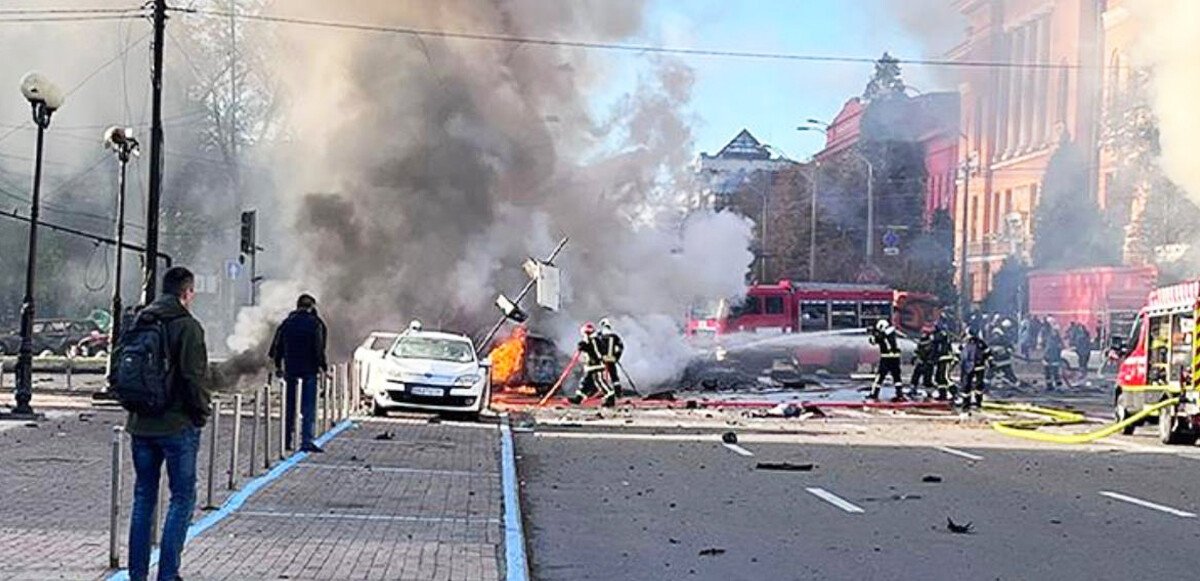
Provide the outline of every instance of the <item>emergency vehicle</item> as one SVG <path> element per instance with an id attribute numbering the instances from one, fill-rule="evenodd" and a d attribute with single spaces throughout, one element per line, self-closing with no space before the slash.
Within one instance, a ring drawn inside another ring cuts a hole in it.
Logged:
<path id="1" fill-rule="evenodd" d="M 1162 408 L 1158 413 L 1158 427 L 1161 441 L 1166 444 L 1194 444 L 1200 434 L 1200 406 L 1197 401 L 1197 390 L 1200 386 L 1200 349 L 1194 329 L 1197 313 L 1200 309 L 1200 280 L 1158 288 L 1150 292 L 1146 306 L 1140 310 L 1127 340 L 1116 346 L 1123 356 L 1118 371 L 1114 398 L 1116 419 L 1122 420 L 1146 407 L 1179 396 L 1180 404 Z M 1126 434 L 1132 434 L 1136 426 L 1132 425 L 1124 429 Z"/>

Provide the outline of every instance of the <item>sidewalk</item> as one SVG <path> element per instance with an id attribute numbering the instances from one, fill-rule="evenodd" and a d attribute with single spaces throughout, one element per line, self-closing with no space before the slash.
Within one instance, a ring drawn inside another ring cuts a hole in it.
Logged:
<path id="1" fill-rule="evenodd" d="M 217 522 L 194 538 L 185 548 L 183 577 L 188 580 L 323 579 L 434 579 L 473 580 L 500 579 L 503 547 L 498 430 L 494 424 L 431 424 L 421 420 L 373 420 L 342 432 L 329 442 L 323 455 L 302 455 L 274 477 L 247 487 L 249 424 L 243 420 L 239 484 L 243 490 L 256 489 L 236 511 L 204 511 L 210 434 L 203 433 L 198 468 L 196 520 L 206 517 Z M 0 507 L 0 581 L 108 580 L 108 526 L 111 429 L 125 421 L 119 410 L 46 410 L 49 418 L 35 427 L 21 423 L 0 423 L 0 489 L 6 492 Z M 214 505 L 220 506 L 238 491 L 227 490 L 232 415 L 224 415 L 215 464 Z M 119 536 L 123 566 L 133 479 L 127 438 L 122 451 L 124 484 Z M 374 439 L 386 431 L 393 435 L 391 440 Z"/>

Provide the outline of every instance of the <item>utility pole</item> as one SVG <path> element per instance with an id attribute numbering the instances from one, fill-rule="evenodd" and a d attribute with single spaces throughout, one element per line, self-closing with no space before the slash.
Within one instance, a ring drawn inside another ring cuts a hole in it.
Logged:
<path id="1" fill-rule="evenodd" d="M 960 170 L 963 175 L 963 192 L 961 208 L 961 223 L 962 239 L 959 251 L 959 313 L 960 321 L 964 321 L 970 305 L 970 288 L 967 263 L 970 224 L 968 223 L 969 217 L 968 211 L 970 202 L 970 176 L 972 168 L 971 159 L 971 153 L 967 151 L 967 158 Z"/>
<path id="2" fill-rule="evenodd" d="M 162 97 L 163 83 L 163 62 L 164 42 L 167 6 L 166 0 L 153 0 L 153 50 L 151 83 L 152 95 L 152 109 L 149 180 L 149 190 L 147 202 L 147 210 L 143 289 L 142 294 L 142 304 L 149 304 L 154 300 L 157 290 L 157 262 L 155 258 L 158 254 L 159 216 L 162 185 L 163 159 Z"/>
<path id="3" fill-rule="evenodd" d="M 810 215 L 810 240 L 808 273 L 808 280 L 811 282 L 815 281 L 816 242 L 817 234 L 817 206 L 818 184 L 820 168 L 820 160 L 813 161 L 813 166 L 811 171 L 812 175 L 810 181 L 811 191 L 810 196 L 811 200 Z"/>

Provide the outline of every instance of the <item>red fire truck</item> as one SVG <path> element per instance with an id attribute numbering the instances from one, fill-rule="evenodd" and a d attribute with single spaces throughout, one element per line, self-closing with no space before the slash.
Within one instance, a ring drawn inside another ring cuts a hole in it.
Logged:
<path id="1" fill-rule="evenodd" d="M 1119 366 L 1115 391 L 1115 415 L 1119 421 L 1149 406 L 1177 396 L 1180 404 L 1159 409 L 1158 422 L 1160 439 L 1166 444 L 1194 444 L 1200 434 L 1200 406 L 1197 401 L 1197 391 L 1200 386 L 1200 347 L 1194 329 L 1200 306 L 1200 280 L 1155 289 L 1150 292 L 1146 306 L 1141 309 L 1126 340 L 1115 346 L 1123 357 Z M 1125 434 L 1133 433 L 1135 426 L 1125 428 Z"/>
<path id="2" fill-rule="evenodd" d="M 692 335 L 743 333 L 787 333 L 862 329 L 886 318 L 906 333 L 919 333 L 922 328 L 935 322 L 941 311 L 935 297 L 927 294 L 896 291 L 880 285 L 828 283 L 795 283 L 785 280 L 776 284 L 751 286 L 740 304 L 722 300 L 694 309 L 687 325 L 687 334 Z"/>

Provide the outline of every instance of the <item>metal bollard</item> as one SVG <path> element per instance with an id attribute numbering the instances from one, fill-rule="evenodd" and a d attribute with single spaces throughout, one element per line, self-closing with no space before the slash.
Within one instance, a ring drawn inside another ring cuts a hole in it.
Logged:
<path id="1" fill-rule="evenodd" d="M 259 434 L 261 389 L 256 387 L 252 402 L 253 409 L 249 453 L 249 465 L 247 475 L 249 477 L 255 476 L 257 463 L 258 435 Z"/>
<path id="2" fill-rule="evenodd" d="M 269 470 L 271 465 L 271 423 L 272 419 L 271 402 L 271 381 L 269 375 L 267 381 L 263 388 L 264 394 L 264 400 L 263 402 L 265 426 L 263 444 L 263 470 Z"/>
<path id="3" fill-rule="evenodd" d="M 297 450 L 301 447 L 302 422 L 307 421 L 302 412 L 302 403 L 303 399 L 302 392 L 302 387 L 303 381 L 297 380 L 295 388 L 291 391 L 291 395 L 294 399 L 294 404 L 295 418 L 293 423 L 292 442 L 293 445 L 292 450 Z"/>
<path id="4" fill-rule="evenodd" d="M 228 490 L 236 490 L 239 459 L 241 428 L 241 419 L 243 395 L 239 393 L 234 395 L 233 436 L 231 448 L 229 474 L 228 475 Z"/>
<path id="5" fill-rule="evenodd" d="M 212 510 L 216 508 L 213 503 L 214 496 L 216 451 L 218 442 L 218 438 L 220 419 L 220 401 L 215 397 L 211 403 L 211 412 L 210 443 L 208 451 L 208 467 L 205 510 Z"/>
<path id="6" fill-rule="evenodd" d="M 123 426 L 114 426 L 112 430 L 111 449 L 111 471 L 109 541 L 109 569 L 117 569 L 120 565 L 120 548 L 119 544 L 120 532 L 120 505 L 122 498 L 122 484 L 121 480 L 122 470 L 122 442 Z"/>
<path id="7" fill-rule="evenodd" d="M 318 416 L 321 420 L 317 431 L 323 433 L 327 430 L 329 409 L 328 402 L 328 378 L 325 373 L 321 373 L 318 382 Z"/>
<path id="8" fill-rule="evenodd" d="M 73 386 L 73 366 L 74 356 L 69 353 L 67 354 L 65 369 L 66 373 L 66 385 L 68 390 L 71 390 Z"/>
<path id="9" fill-rule="evenodd" d="M 288 397 L 286 383 L 280 379 L 279 406 L 279 413 L 280 417 L 279 422 L 279 459 L 282 460 L 286 458 L 286 448 L 285 448 L 287 436 L 286 413 L 286 399 Z"/>
<path id="10" fill-rule="evenodd" d="M 335 401 L 336 399 L 337 423 L 344 421 L 346 414 L 346 396 L 345 383 L 340 372 L 341 366 L 334 366 L 334 380 L 337 387 Z"/>

